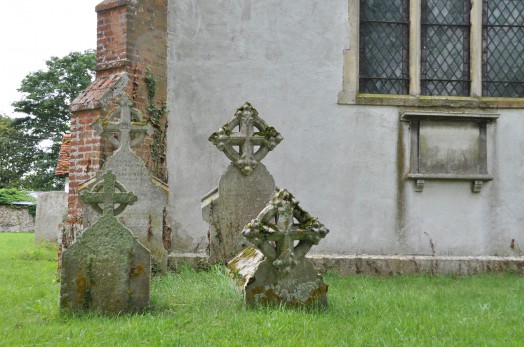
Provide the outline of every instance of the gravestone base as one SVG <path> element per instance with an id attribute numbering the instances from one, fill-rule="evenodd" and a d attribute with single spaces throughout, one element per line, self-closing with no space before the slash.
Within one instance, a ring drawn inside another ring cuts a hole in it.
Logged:
<path id="1" fill-rule="evenodd" d="M 275 268 L 272 261 L 264 257 L 261 252 L 252 247 L 249 247 L 228 263 L 228 267 L 230 272 L 240 284 L 244 284 L 244 302 L 247 307 L 254 307 L 260 305 L 283 305 L 291 307 L 302 307 L 307 308 L 326 307 L 328 286 L 324 282 L 322 276 L 315 270 L 310 260 L 304 259 L 288 271 L 284 273 Z"/>
<path id="2" fill-rule="evenodd" d="M 197 270 L 202 269 L 209 267 L 208 255 L 205 253 L 171 253 L 168 257 L 168 267 L 169 271 L 177 271 L 181 268 L 188 266 Z"/>

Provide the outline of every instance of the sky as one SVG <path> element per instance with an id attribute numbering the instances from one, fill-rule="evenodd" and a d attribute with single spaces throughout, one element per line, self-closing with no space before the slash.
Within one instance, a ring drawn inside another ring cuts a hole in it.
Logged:
<path id="1" fill-rule="evenodd" d="M 103 0 L 3 0 L 0 13 L 0 114 L 15 116 L 11 103 L 22 99 L 22 94 L 17 92 L 23 78 L 28 74 L 45 68 L 45 61 L 54 56 L 62 57 L 73 51 L 83 51 L 96 48 L 96 17 L 95 6 Z"/>

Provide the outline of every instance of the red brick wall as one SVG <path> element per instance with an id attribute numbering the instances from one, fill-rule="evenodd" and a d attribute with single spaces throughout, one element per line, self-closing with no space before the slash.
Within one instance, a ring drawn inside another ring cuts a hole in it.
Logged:
<path id="1" fill-rule="evenodd" d="M 69 166 L 69 182 L 68 205 L 68 218 L 62 236 L 62 245 L 66 248 L 72 244 L 82 229 L 82 210 L 78 198 L 78 186 L 83 182 L 94 177 L 100 167 L 100 163 L 102 156 L 102 140 L 90 126 L 99 116 L 98 110 L 85 110 L 77 113 L 72 113 L 71 122 L 71 136 Z"/>
<path id="2" fill-rule="evenodd" d="M 106 0 L 96 6 L 97 16 L 97 55 L 96 80 L 71 104 L 71 126 L 70 171 L 69 175 L 70 183 L 68 206 L 68 220 L 64 230 L 62 242 L 64 249 L 71 245 L 82 229 L 82 210 L 78 198 L 78 186 L 87 180 L 94 177 L 106 158 L 115 150 L 109 143 L 105 143 L 90 125 L 104 116 L 116 105 L 118 93 L 122 91 L 131 96 L 137 107 L 148 120 L 147 105 L 147 87 L 145 82 L 146 68 L 149 68 L 156 80 L 156 103 L 159 107 L 166 99 L 167 15 L 167 0 Z M 134 148 L 135 152 L 143 159 L 150 170 L 160 178 L 166 180 L 167 175 L 165 162 L 154 161 L 151 157 L 151 138 L 146 138 L 141 145 Z M 127 85 L 119 85 L 119 81 L 126 81 L 119 76 L 124 72 L 128 76 Z M 165 131 L 167 123 L 165 115 L 161 121 L 161 131 Z"/>
<path id="3" fill-rule="evenodd" d="M 127 8 L 126 1 L 104 1 L 96 7 L 97 15 L 97 65 L 96 70 L 99 72 L 110 69 L 126 67 L 127 59 L 127 47 L 126 43 L 127 37 Z"/>

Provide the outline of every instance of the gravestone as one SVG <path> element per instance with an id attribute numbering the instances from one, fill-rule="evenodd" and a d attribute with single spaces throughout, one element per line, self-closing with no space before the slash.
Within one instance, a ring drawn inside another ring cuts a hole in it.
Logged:
<path id="1" fill-rule="evenodd" d="M 242 233 L 257 249 L 249 247 L 228 263 L 230 273 L 236 276 L 244 288 L 244 301 L 247 306 L 255 306 L 259 304 L 282 304 L 290 306 L 306 307 L 327 306 L 327 285 L 323 282 L 323 278 L 314 268 L 312 262 L 305 257 L 308 251 L 329 233 L 328 229 L 315 218 L 311 216 L 299 206 L 299 202 L 286 190 L 282 188 L 271 200 L 258 216 L 245 226 Z"/>
<path id="2" fill-rule="evenodd" d="M 120 101 L 120 106 L 109 113 L 106 119 L 100 120 L 92 126 L 118 149 L 107 159 L 97 176 L 102 175 L 109 170 L 113 172 L 121 183 L 139 197 L 138 202 L 128 208 L 117 217 L 120 223 L 131 229 L 133 233 L 151 252 L 154 272 L 167 272 L 168 252 L 170 245 L 170 230 L 165 221 L 165 213 L 168 202 L 168 189 L 167 185 L 155 177 L 151 175 L 144 162 L 133 152 L 132 147 L 138 145 L 152 128 L 143 119 L 142 113 L 132 107 L 132 101 L 125 95 Z M 84 225 L 88 227 L 97 217 L 92 208 L 85 206 L 84 211 Z M 96 178 L 82 184 L 80 189 L 91 189 Z M 114 133 L 119 133 L 119 138 L 114 137 Z"/>
<path id="3" fill-rule="evenodd" d="M 231 120 L 210 136 L 209 140 L 232 161 L 225 173 L 220 179 L 218 187 L 202 198 L 202 217 L 210 225 L 208 234 L 209 242 L 209 262 L 214 263 L 225 263 L 243 249 L 241 231 L 244 225 L 257 215 L 260 210 L 265 206 L 275 191 L 275 181 L 266 168 L 260 161 L 282 141 L 282 137 L 274 128 L 269 126 L 259 117 L 257 111 L 247 102 L 238 109 Z"/>
<path id="4" fill-rule="evenodd" d="M 94 186 L 91 192 L 82 192 L 80 198 L 83 203 L 91 204 L 97 211 L 101 211 L 102 215 L 92 226 L 88 227 L 74 244 L 64 251 L 62 258 L 61 287 L 60 308 L 79 312 L 84 310 L 114 314 L 139 311 L 147 308 L 149 304 L 151 256 L 149 250 L 140 243 L 129 229 L 119 223 L 115 216 L 124 211 L 126 207 L 135 203 L 138 198 L 131 192 L 127 192 L 124 186 L 116 180 L 116 177 L 109 169 Z"/>
<path id="5" fill-rule="evenodd" d="M 67 217 L 68 199 L 68 193 L 61 191 L 54 191 L 50 192 L 43 192 L 38 195 L 34 229 L 35 235 L 34 239 L 35 243 L 44 241 L 57 243 L 57 242 L 62 231 L 63 225 Z"/>

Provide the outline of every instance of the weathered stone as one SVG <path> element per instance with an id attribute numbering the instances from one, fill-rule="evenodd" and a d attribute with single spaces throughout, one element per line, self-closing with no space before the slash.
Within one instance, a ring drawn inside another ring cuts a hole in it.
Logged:
<path id="1" fill-rule="evenodd" d="M 67 217 L 67 199 L 68 193 L 61 191 L 54 191 L 52 192 L 43 192 L 38 195 L 34 231 L 35 229 L 35 242 L 45 241 L 54 242 L 56 243 L 62 231 L 62 227 Z"/>
<path id="2" fill-rule="evenodd" d="M 0 232 L 28 232 L 33 231 L 35 227 L 33 218 L 29 213 L 27 208 L 20 208 L 0 205 Z"/>
<path id="3" fill-rule="evenodd" d="M 245 176 L 250 175 L 261 160 L 282 141 L 282 137 L 274 128 L 267 125 L 264 120 L 259 117 L 257 111 L 247 102 L 238 109 L 232 119 L 209 137 L 209 140 L 231 160 L 241 171 Z M 238 132 L 232 132 L 236 127 L 240 127 Z M 239 147 L 238 152 L 235 148 L 235 145 Z M 256 145 L 259 148 L 255 151 Z M 254 132 L 256 128 L 259 132 Z"/>
<path id="4" fill-rule="evenodd" d="M 251 247 L 245 250 L 228 264 L 230 271 L 244 286 L 244 298 L 246 306 L 254 306 L 260 304 L 283 304 L 291 306 L 301 306 L 310 307 L 327 305 L 327 286 L 310 261 L 305 258 L 306 253 L 330 232 L 325 226 L 302 209 L 292 195 L 284 189 L 277 193 L 255 219 L 245 226 L 242 233 L 259 251 Z"/>
<path id="5" fill-rule="evenodd" d="M 259 161 L 283 139 L 274 128 L 269 126 L 259 117 L 257 112 L 249 103 L 245 103 L 236 112 L 232 120 L 210 136 L 209 140 L 233 162 L 221 178 L 218 187 L 202 199 L 202 215 L 204 220 L 210 224 L 208 235 L 209 241 L 209 261 L 213 263 L 226 262 L 241 251 L 243 238 L 240 233 L 244 225 L 257 215 L 265 206 L 276 189 L 274 180 L 264 165 Z M 232 132 L 236 127 L 240 128 L 238 132 Z M 238 153 L 235 148 L 237 145 L 239 149 Z M 259 147 L 255 152 L 255 146 Z"/>
<path id="6" fill-rule="evenodd" d="M 263 209 L 275 191 L 275 181 L 263 164 L 259 163 L 250 176 L 244 176 L 232 163 L 220 180 L 218 188 L 202 200 L 202 214 L 204 221 L 209 222 L 209 254 L 211 263 L 225 262 L 233 257 L 243 249 L 244 239 L 241 234 L 242 227 L 246 224 Z"/>
<path id="7" fill-rule="evenodd" d="M 60 308 L 76 311 L 89 310 L 104 313 L 120 313 L 140 311 L 148 307 L 149 301 L 151 259 L 149 250 L 137 240 L 129 229 L 119 223 L 115 216 L 129 205 L 133 204 L 137 198 L 133 193 L 126 192 L 124 187 L 117 181 L 115 175 L 108 171 L 103 175 L 102 180 L 95 184 L 92 192 L 82 194 L 81 198 L 84 202 L 94 205 L 95 209 L 103 211 L 103 216 L 94 224 L 86 229 L 81 236 L 72 246 L 65 250 L 62 257 L 61 288 Z"/>
<path id="8" fill-rule="evenodd" d="M 151 251 L 154 271 L 167 272 L 168 252 L 165 248 L 169 248 L 170 241 L 169 228 L 165 223 L 164 213 L 168 202 L 168 186 L 150 173 L 142 159 L 137 156 L 131 148 L 142 140 L 150 127 L 143 122 L 142 115 L 136 110 L 130 107 L 131 103 L 126 99 L 122 99 L 122 107 L 109 114 L 106 122 L 100 121 L 95 127 L 110 141 L 115 145 L 120 147 L 107 160 L 99 172 L 98 177 L 108 171 L 112 171 L 126 188 L 134 192 L 139 198 L 138 202 L 129 207 L 118 216 L 119 222 L 128 227 L 139 240 L 143 244 Z M 89 226 L 96 219 L 96 215 L 90 206 L 84 206 L 84 225 Z M 81 185 L 81 189 L 91 189 L 96 179 L 92 179 Z M 119 132 L 121 136 L 117 140 L 111 133 Z M 115 124 L 116 119 L 120 111 L 120 122 Z M 131 117 L 135 117 L 136 121 L 131 121 Z"/>

